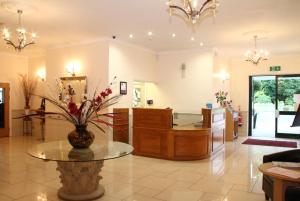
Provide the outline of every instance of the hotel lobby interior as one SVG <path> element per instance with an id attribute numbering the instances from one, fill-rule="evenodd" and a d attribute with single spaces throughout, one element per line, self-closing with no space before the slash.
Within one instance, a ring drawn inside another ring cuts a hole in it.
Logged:
<path id="1" fill-rule="evenodd" d="M 0 0 L 0 201 L 56 201 L 61 200 L 146 201 L 300 201 L 300 138 L 300 1 L 296 0 L 79 0 Z"/>

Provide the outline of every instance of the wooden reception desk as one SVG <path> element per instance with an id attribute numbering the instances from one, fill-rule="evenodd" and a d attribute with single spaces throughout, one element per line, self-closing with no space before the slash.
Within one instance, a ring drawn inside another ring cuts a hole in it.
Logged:
<path id="1" fill-rule="evenodd" d="M 219 109 L 215 110 L 207 109 L 202 109 L 203 119 L 203 127 L 195 127 L 192 125 L 178 126 L 172 127 L 172 109 L 155 109 L 133 108 L 133 138 L 134 154 L 144 156 L 173 160 L 195 160 L 209 158 L 214 153 L 223 148 L 225 140 L 225 109 Z"/>

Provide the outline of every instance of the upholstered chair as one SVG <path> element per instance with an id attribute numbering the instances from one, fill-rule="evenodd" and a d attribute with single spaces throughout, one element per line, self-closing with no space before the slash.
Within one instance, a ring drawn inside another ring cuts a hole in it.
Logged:
<path id="1" fill-rule="evenodd" d="M 265 155 L 263 158 L 263 163 L 272 162 L 272 161 L 291 162 L 300 162 L 300 149 L 293 149 L 295 150 L 290 150 L 282 152 L 274 153 L 275 154 Z M 263 181 L 262 188 L 265 193 L 265 197 L 267 201 L 268 200 L 271 198 L 273 201 L 273 179 L 266 175 L 263 175 Z M 286 196 L 288 199 L 285 200 L 288 201 L 292 201 L 296 200 L 291 198 L 294 196 L 290 196 L 297 192 L 298 192 L 297 196 L 295 197 L 299 199 L 299 189 L 297 188 L 288 187 L 286 193 L 287 191 Z"/>

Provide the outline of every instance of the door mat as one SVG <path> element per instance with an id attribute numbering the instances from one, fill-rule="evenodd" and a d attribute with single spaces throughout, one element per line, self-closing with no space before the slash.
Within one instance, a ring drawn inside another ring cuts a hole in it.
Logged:
<path id="1" fill-rule="evenodd" d="M 297 142 L 291 141 L 283 141 L 269 140 L 253 139 L 250 138 L 246 140 L 241 144 L 255 145 L 272 146 L 280 147 L 297 148 Z"/>

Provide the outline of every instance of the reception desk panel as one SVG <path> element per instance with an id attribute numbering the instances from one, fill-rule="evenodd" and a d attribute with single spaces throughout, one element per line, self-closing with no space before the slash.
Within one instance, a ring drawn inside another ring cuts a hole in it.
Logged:
<path id="1" fill-rule="evenodd" d="M 134 126 L 137 127 L 151 128 L 162 129 L 168 129 L 172 128 L 172 110 L 170 109 L 140 109 L 134 108 L 133 111 L 133 118 Z"/>
<path id="2" fill-rule="evenodd" d="M 206 123 L 206 127 L 196 127 L 192 125 L 180 126 L 176 126 L 172 129 L 172 110 L 168 109 L 151 109 L 133 108 L 133 136 L 134 154 L 144 156 L 173 160 L 195 160 L 207 158 L 224 146 L 224 137 L 225 119 L 222 110 L 215 113 L 211 110 L 204 111 L 203 118 Z"/>
<path id="3" fill-rule="evenodd" d="M 167 136 L 164 134 L 168 131 L 167 130 L 159 129 L 137 128 L 133 128 L 134 137 L 133 138 L 133 144 L 135 148 L 134 153 L 134 154 L 139 155 L 153 157 L 158 157 L 167 158 L 167 150 L 166 146 L 167 142 Z"/>
<path id="4" fill-rule="evenodd" d="M 177 160 L 195 160 L 207 158 L 210 156 L 210 144 L 211 140 L 210 133 L 210 129 L 206 129 L 188 130 L 182 130 L 182 131 L 175 129 L 177 130 L 174 130 L 170 131 L 170 138 L 172 139 L 169 144 L 171 150 L 170 150 L 172 157 L 172 159 Z"/>

